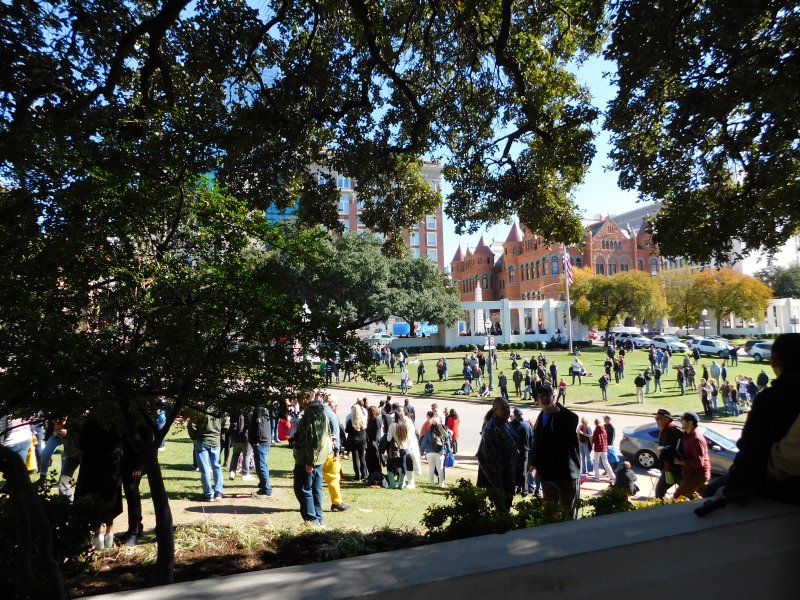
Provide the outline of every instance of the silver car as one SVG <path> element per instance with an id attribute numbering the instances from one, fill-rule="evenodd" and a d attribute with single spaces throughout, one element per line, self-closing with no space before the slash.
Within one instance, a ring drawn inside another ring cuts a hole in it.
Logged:
<path id="1" fill-rule="evenodd" d="M 748 352 L 755 362 L 761 362 L 764 360 L 769 360 L 771 357 L 772 342 L 758 342 L 751 347 Z"/>
<path id="2" fill-rule="evenodd" d="M 659 426 L 655 423 L 633 427 L 627 427 L 623 429 L 623 435 L 619 445 L 620 452 L 637 465 L 645 469 L 658 468 L 658 446 Z M 727 473 L 738 451 L 735 442 L 716 432 L 700 425 L 698 430 L 706 438 L 713 476 Z"/>

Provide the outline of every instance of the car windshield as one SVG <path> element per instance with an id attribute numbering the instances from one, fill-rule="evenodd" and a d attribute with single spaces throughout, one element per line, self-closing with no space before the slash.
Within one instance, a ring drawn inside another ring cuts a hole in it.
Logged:
<path id="1" fill-rule="evenodd" d="M 679 342 L 679 338 L 675 336 L 666 336 L 662 338 L 664 342 L 672 343 Z"/>
<path id="2" fill-rule="evenodd" d="M 726 450 L 736 450 L 736 445 L 733 441 L 710 429 L 704 428 L 702 432 L 705 437 L 712 442 Z"/>

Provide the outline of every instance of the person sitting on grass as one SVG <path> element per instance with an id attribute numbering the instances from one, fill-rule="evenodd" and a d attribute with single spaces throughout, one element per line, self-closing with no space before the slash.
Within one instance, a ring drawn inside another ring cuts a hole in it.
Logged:
<path id="1" fill-rule="evenodd" d="M 491 394 L 486 383 L 483 383 L 481 386 L 479 394 L 480 397 L 487 397 Z"/>
<path id="2" fill-rule="evenodd" d="M 424 393 L 430 395 L 434 393 L 434 387 L 431 381 L 427 381 L 424 387 Z"/>

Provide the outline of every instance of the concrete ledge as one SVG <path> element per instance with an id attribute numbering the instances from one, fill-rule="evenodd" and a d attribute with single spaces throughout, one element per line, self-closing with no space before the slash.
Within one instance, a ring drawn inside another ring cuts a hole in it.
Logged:
<path id="1" fill-rule="evenodd" d="M 710 598 L 797 598 L 800 580 L 800 508 L 755 498 L 745 507 L 727 506 L 702 519 L 694 515 L 695 502 L 553 525 L 508 533 L 323 563 L 262 571 L 96 597 L 135 600 L 176 600 L 221 598 L 233 600 L 324 598 L 359 598 L 373 596 L 403 600 L 422 596 L 493 599 L 513 594 L 515 598 L 618 598 L 674 599 L 676 595 L 711 593 Z"/>

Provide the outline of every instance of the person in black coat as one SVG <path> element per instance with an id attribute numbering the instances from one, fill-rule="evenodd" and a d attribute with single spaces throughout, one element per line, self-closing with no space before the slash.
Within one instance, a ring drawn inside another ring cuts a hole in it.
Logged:
<path id="1" fill-rule="evenodd" d="M 638 486 L 636 483 L 637 477 L 633 470 L 630 461 L 624 461 L 621 468 L 616 471 L 615 480 L 611 487 L 625 490 L 629 496 L 635 495 L 639 490 Z"/>
<path id="2" fill-rule="evenodd" d="M 520 493 L 523 497 L 527 495 L 527 478 L 529 459 L 529 454 L 533 444 L 533 434 L 531 426 L 524 420 L 522 410 L 518 408 L 513 408 L 513 417 L 510 424 L 517 436 L 517 445 L 518 453 L 516 458 L 515 473 L 515 493 Z"/>
<path id="3" fill-rule="evenodd" d="M 380 445 L 381 438 L 383 434 L 382 419 L 379 409 L 372 405 L 369 409 L 369 413 L 366 431 L 366 447 L 365 456 L 367 472 L 370 477 L 373 473 L 382 473 L 382 463 Z"/>
<path id="4" fill-rule="evenodd" d="M 93 525 L 95 532 L 92 542 L 97 550 L 114 547 L 113 524 L 115 518 L 122 513 L 122 467 L 123 445 L 121 436 L 108 424 L 101 424 L 95 417 L 91 416 L 86 419 L 81 430 L 79 445 L 83 452 L 75 493 L 76 503 L 82 498 L 90 498 L 97 503 L 99 511 L 95 516 Z"/>
<path id="5" fill-rule="evenodd" d="M 580 478 L 581 470 L 577 431 L 579 419 L 578 415 L 556 403 L 552 386 L 546 383 L 537 392 L 537 400 L 541 410 L 533 429 L 533 449 L 531 453 L 531 467 L 536 468 L 541 479 L 544 498 L 557 502 L 572 519 L 577 518 Z"/>
<path id="6" fill-rule="evenodd" d="M 360 405 L 356 404 L 351 407 L 351 419 L 348 420 L 345 430 L 347 437 L 347 444 L 352 456 L 355 479 L 364 482 L 368 481 L 369 473 L 366 459 L 367 441 L 367 424 L 364 419 L 363 410 Z"/>
<path id="7" fill-rule="evenodd" d="M 739 449 L 729 473 L 718 480 L 716 487 L 722 487 L 721 494 L 728 496 L 759 494 L 781 501 L 800 505 L 800 479 L 797 475 L 798 459 L 796 449 L 800 444 L 800 397 L 797 392 L 800 382 L 800 369 L 796 358 L 800 355 L 800 334 L 791 333 L 778 336 L 773 343 L 771 361 L 776 377 L 771 386 L 762 389 L 752 403 L 752 407 L 737 445 Z"/>

